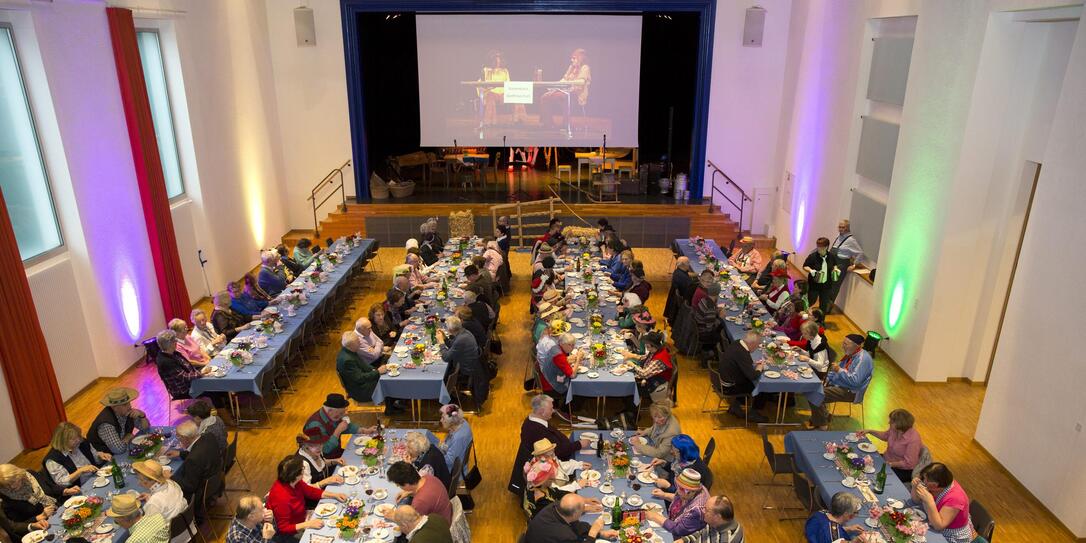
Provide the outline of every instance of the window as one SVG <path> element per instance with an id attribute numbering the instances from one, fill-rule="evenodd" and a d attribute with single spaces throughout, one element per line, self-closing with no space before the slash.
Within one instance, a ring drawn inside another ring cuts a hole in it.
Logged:
<path id="1" fill-rule="evenodd" d="M 181 172 L 173 119 L 166 79 L 159 34 L 153 30 L 142 30 L 137 32 L 137 39 L 150 105 L 157 143 L 168 197 L 172 199 L 183 194 L 185 190 Z"/>
<path id="2" fill-rule="evenodd" d="M 63 243 L 51 194 L 49 182 L 17 56 L 12 28 L 0 25 L 0 184 L 11 220 L 21 257 L 24 262 L 61 247 Z"/>

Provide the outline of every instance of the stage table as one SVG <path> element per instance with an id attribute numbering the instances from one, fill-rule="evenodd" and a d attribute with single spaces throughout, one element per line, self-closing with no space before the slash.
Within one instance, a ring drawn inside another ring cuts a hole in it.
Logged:
<path id="1" fill-rule="evenodd" d="M 652 497 L 652 490 L 657 487 L 653 484 L 646 484 L 636 480 L 632 482 L 627 478 L 614 477 L 612 481 L 614 489 L 612 495 L 618 497 L 625 493 L 628 498 L 634 495 L 640 496 L 646 505 L 652 503 L 661 506 L 660 512 L 666 517 L 667 513 L 665 501 Z M 606 477 L 608 466 L 605 458 L 597 457 L 595 448 L 583 449 L 573 456 L 572 460 L 590 463 L 592 469 L 601 473 L 601 481 Z M 606 495 L 601 492 L 598 486 L 586 486 L 575 492 L 584 497 L 602 500 Z M 663 543 L 671 543 L 674 539 L 671 534 L 661 527 L 648 524 L 662 539 Z M 628 448 L 630 459 L 636 459 L 646 464 L 652 461 L 653 457 L 632 454 L 632 446 Z M 613 442 L 616 438 L 606 431 L 600 430 L 593 430 L 600 438 Z M 629 438 L 635 435 L 635 431 L 622 431 L 622 439 L 628 443 Z M 589 512 L 583 520 L 590 524 L 594 521 L 597 514 Z M 624 511 L 639 509 L 624 503 L 620 505 Z M 574 431 L 572 439 L 576 442 L 584 431 Z M 640 486 L 640 490 L 634 490 L 632 486 L 635 482 Z M 602 514 L 608 514 L 610 509 L 605 506 Z M 580 473 L 584 470 L 578 470 L 578 480 Z M 631 466 L 631 472 L 637 472 Z"/>
<path id="2" fill-rule="evenodd" d="M 222 392 L 231 394 L 231 409 L 237 422 L 240 409 L 233 395 L 244 393 L 251 394 L 262 398 L 266 379 L 272 378 L 279 365 L 286 363 L 287 347 L 291 339 L 299 338 L 304 326 L 316 322 L 320 309 L 327 303 L 335 303 L 330 295 L 338 290 L 357 267 L 365 264 L 365 257 L 372 252 L 375 241 L 371 239 L 363 239 L 358 247 L 351 246 L 350 250 L 328 275 L 327 280 L 317 284 L 315 292 L 307 292 L 307 303 L 296 308 L 295 315 L 290 316 L 280 309 L 281 332 L 267 337 L 267 346 L 250 350 L 253 356 L 252 364 L 235 367 L 224 354 L 239 347 L 239 338 L 246 342 L 263 333 L 252 328 L 243 331 L 212 359 L 211 365 L 226 370 L 222 377 L 205 376 L 190 383 L 190 396 L 195 397 L 205 393 Z M 301 287 L 303 283 L 295 279 L 287 288 Z M 313 271 L 317 265 L 315 261 L 306 271 Z"/>
<path id="3" fill-rule="evenodd" d="M 442 275 L 448 280 L 449 294 L 446 300 L 437 300 L 438 288 L 424 290 L 415 307 L 425 307 L 416 311 L 398 339 L 388 362 L 399 365 L 400 375 L 394 377 L 387 373 L 381 375 L 372 397 L 374 404 L 383 404 L 388 398 L 411 400 L 412 422 L 422 423 L 421 400 L 435 400 L 443 404 L 450 403 L 452 399 L 445 383 L 445 375 L 448 365 L 441 359 L 439 346 L 432 344 L 424 324 L 426 315 L 437 316 L 439 329 L 443 326 L 444 319 L 453 313 L 454 307 L 463 303 L 463 287 L 467 284 L 462 269 L 469 264 L 472 256 L 481 254 L 486 247 L 479 247 L 480 238 L 474 237 L 468 241 L 467 250 L 463 252 L 461 263 L 455 266 L 451 262 L 451 254 L 460 249 L 453 239 L 449 240 L 443 250 L 445 255 L 431 267 L 430 276 L 440 282 Z M 416 341 L 427 345 L 426 363 L 410 369 L 403 366 L 411 361 L 410 350 Z"/>
<path id="4" fill-rule="evenodd" d="M 400 489 L 386 478 L 387 467 L 399 459 L 393 454 L 396 444 L 403 441 L 407 432 L 412 431 L 422 432 L 435 446 L 439 443 L 435 435 L 427 430 L 385 429 L 383 433 L 386 439 L 385 451 L 377 465 L 378 473 L 362 477 L 358 484 L 328 485 L 325 490 L 333 492 L 346 494 L 349 499 L 358 498 L 364 502 L 364 512 L 362 526 L 372 526 L 377 522 L 386 522 L 391 525 L 389 529 L 389 537 L 376 540 L 388 543 L 400 534 L 391 519 L 384 520 L 373 512 L 375 507 L 380 504 L 398 505 L 396 499 Z M 299 543 L 310 543 L 315 535 L 330 537 L 337 542 L 342 542 L 335 527 L 336 519 L 342 515 L 345 505 L 333 499 L 324 498 L 319 503 L 332 503 L 337 505 L 337 511 L 325 518 L 325 526 L 320 529 L 308 529 L 303 532 Z M 357 439 L 366 439 L 371 436 L 357 435 L 345 435 L 342 440 L 345 452 L 342 457 L 346 465 L 366 467 L 362 458 L 357 452 L 359 446 L 353 442 Z M 377 499 L 372 495 L 367 495 L 364 486 L 368 483 L 373 491 L 384 490 L 387 494 L 383 499 Z M 371 541 L 372 535 L 357 538 L 359 542 Z M 340 475 L 345 466 L 336 467 L 336 473 Z"/>
<path id="5" fill-rule="evenodd" d="M 785 451 L 794 455 L 797 468 L 804 473 L 816 488 L 823 503 L 829 504 L 834 494 L 843 491 L 852 493 L 864 500 L 859 490 L 846 487 L 840 482 L 845 478 L 836 467 L 833 460 L 824 458 L 826 442 L 845 443 L 845 437 L 848 432 L 838 431 L 803 431 L 788 433 L 785 437 Z M 879 505 L 885 508 L 887 499 L 896 499 L 908 503 L 911 497 L 909 488 L 897 478 L 893 471 L 888 468 L 883 495 L 876 495 Z M 885 462 L 879 453 L 865 453 L 856 450 L 862 456 L 872 456 L 876 473 Z M 869 504 L 865 503 L 856 518 L 848 524 L 863 524 L 864 519 L 868 518 Z M 927 543 L 945 543 L 947 539 L 935 532 L 929 531 L 926 536 Z M 874 483 L 875 474 L 868 474 L 867 477 Z M 862 438 L 859 442 L 866 442 L 867 438 Z M 855 448 L 857 444 L 847 443 Z M 865 525 L 865 529 L 873 529 Z"/>
<path id="6" fill-rule="evenodd" d="M 85 529 L 90 533 L 84 533 L 79 536 L 98 543 L 112 542 L 119 543 L 128 538 L 128 532 L 106 515 L 114 495 L 125 493 L 146 493 L 150 490 L 139 486 L 135 473 L 131 466 L 133 460 L 126 454 L 114 456 L 124 475 L 125 487 L 121 489 L 116 488 L 111 475 L 106 486 L 95 488 L 93 484 L 96 474 L 88 474 L 81 477 L 80 495 L 89 497 L 93 496 L 102 498 L 103 502 L 99 515 L 94 521 L 94 527 Z M 57 511 L 48 519 L 49 524 L 48 532 L 60 538 L 68 537 L 63 526 L 63 514 L 67 508 L 63 505 L 68 498 L 57 502 Z M 166 451 L 179 449 L 179 445 L 171 427 L 151 427 L 148 431 L 155 430 L 172 435 L 163 442 L 157 456 L 165 455 Z M 93 532 L 94 528 L 101 524 L 108 524 L 115 527 L 108 535 L 100 535 Z M 171 458 L 168 468 L 176 473 L 183 461 L 179 458 Z"/>

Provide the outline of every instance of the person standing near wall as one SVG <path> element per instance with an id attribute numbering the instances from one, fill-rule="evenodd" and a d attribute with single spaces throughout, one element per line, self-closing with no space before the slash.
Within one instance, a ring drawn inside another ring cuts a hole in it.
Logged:
<path id="1" fill-rule="evenodd" d="M 855 269 L 857 265 L 862 264 L 864 255 L 858 239 L 850 232 L 850 220 L 842 219 L 837 226 L 839 234 L 830 246 L 829 252 L 834 255 L 839 266 L 845 267 L 842 272 L 831 278 L 831 282 L 826 297 L 829 302 L 825 304 L 824 313 L 828 315 L 836 308 L 836 301 L 846 273 Z"/>

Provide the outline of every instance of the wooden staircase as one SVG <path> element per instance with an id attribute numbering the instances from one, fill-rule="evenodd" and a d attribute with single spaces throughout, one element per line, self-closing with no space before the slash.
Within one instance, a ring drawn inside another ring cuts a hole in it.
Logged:
<path id="1" fill-rule="evenodd" d="M 568 204 L 569 209 L 593 225 L 598 217 L 628 217 L 632 216 L 688 218 L 690 222 L 690 235 L 714 239 L 724 246 L 738 236 L 738 225 L 730 216 L 715 209 L 711 213 L 709 204 Z M 451 212 L 470 210 L 477 216 L 490 216 L 490 204 L 455 203 L 451 204 L 349 204 L 339 207 L 320 222 L 320 239 L 339 237 L 359 232 L 366 236 L 366 217 L 419 216 L 447 217 Z M 291 230 L 281 240 L 289 247 L 302 237 L 313 237 L 313 230 Z M 756 245 L 760 248 L 774 248 L 775 238 L 755 237 Z M 581 225 L 580 220 L 566 220 L 566 225 Z M 568 216 L 570 211 L 564 207 L 560 209 L 561 215 Z"/>

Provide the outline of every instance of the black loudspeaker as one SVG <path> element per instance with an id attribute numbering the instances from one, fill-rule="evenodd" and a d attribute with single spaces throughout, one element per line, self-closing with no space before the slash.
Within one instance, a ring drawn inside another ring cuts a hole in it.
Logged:
<path id="1" fill-rule="evenodd" d="M 315 46 L 315 23 L 313 9 L 306 7 L 299 7 L 294 9 L 294 19 L 297 42 L 297 46 L 301 47 L 308 46 Z"/>
<path id="2" fill-rule="evenodd" d="M 765 23 L 766 9 L 756 6 L 746 9 L 743 34 L 743 47 L 761 47 L 762 43 Z"/>

